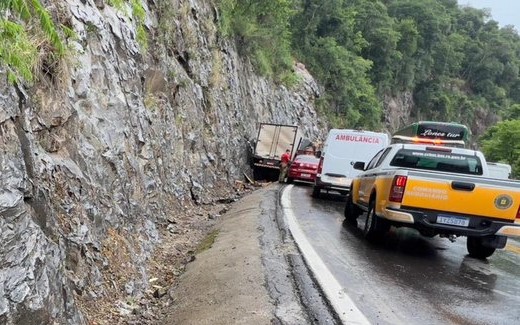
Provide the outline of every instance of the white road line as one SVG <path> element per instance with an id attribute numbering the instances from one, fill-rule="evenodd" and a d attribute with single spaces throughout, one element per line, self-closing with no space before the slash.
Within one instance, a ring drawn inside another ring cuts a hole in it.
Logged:
<path id="1" fill-rule="evenodd" d="M 346 293 L 346 289 L 342 287 L 323 262 L 307 239 L 299 225 L 291 209 L 291 203 L 289 197 L 289 193 L 294 185 L 287 185 L 282 194 L 281 202 L 285 217 L 288 223 L 292 235 L 310 268 L 328 299 L 340 318 L 343 324 L 371 324 L 363 313 L 357 308 L 352 300 Z"/>

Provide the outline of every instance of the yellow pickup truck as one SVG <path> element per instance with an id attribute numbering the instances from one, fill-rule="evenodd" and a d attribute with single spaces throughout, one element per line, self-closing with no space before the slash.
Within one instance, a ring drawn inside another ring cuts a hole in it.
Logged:
<path id="1" fill-rule="evenodd" d="M 419 144 L 393 144 L 377 153 L 369 163 L 356 162 L 353 167 L 364 171 L 353 180 L 345 208 L 345 217 L 348 223 L 357 225 L 357 220 L 365 211 L 366 221 L 362 232 L 367 239 L 372 240 L 383 236 L 392 226 L 415 228 L 423 235 L 430 237 L 438 235 L 454 241 L 457 236 L 467 236 L 467 248 L 470 255 L 477 258 L 486 258 L 492 255 L 497 248 L 504 248 L 508 237 L 520 237 L 520 181 L 490 178 L 485 158 L 481 152 L 467 149 Z"/>

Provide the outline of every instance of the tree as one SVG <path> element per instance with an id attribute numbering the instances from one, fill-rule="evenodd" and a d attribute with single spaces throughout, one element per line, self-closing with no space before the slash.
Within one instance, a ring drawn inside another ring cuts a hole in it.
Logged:
<path id="1" fill-rule="evenodd" d="M 491 128 L 482 136 L 481 140 L 482 150 L 486 157 L 489 161 L 509 163 L 512 167 L 512 174 L 514 178 L 518 178 L 520 175 L 520 119 L 500 122 Z"/>
<path id="2" fill-rule="evenodd" d="M 355 13 L 354 17 L 356 30 L 359 30 L 368 45 L 362 49 L 361 54 L 364 58 L 373 62 L 372 68 L 369 72 L 373 84 L 377 86 L 379 93 L 384 93 L 391 90 L 395 84 L 395 72 L 397 64 L 400 62 L 401 54 L 396 49 L 401 36 L 399 32 L 396 28 L 395 20 L 388 15 L 387 8 L 383 3 L 376 1 L 357 0 L 347 2 L 349 9 Z"/>
<path id="3" fill-rule="evenodd" d="M 254 0 L 220 0 L 221 17 L 220 30 L 223 35 L 235 39 L 242 55 L 249 56 L 258 72 L 265 76 L 280 77 L 292 68 L 293 64 L 291 53 L 291 35 L 289 24 L 292 17 L 295 13 L 293 0 L 272 0 L 268 1 Z"/>
<path id="4" fill-rule="evenodd" d="M 305 65 L 317 80 L 321 89 L 320 108 L 330 119 L 334 127 L 378 127 L 382 120 L 382 99 L 413 94 L 412 118 L 447 120 L 472 125 L 482 125 L 474 120 L 480 116 L 497 116 L 507 119 L 518 115 L 513 105 L 520 103 L 520 35 L 510 27 L 500 28 L 497 22 L 492 20 L 489 11 L 459 6 L 456 0 L 280 0 L 273 1 L 249 0 L 220 0 L 223 11 L 221 20 L 224 31 L 233 30 L 238 43 L 252 59 L 258 66 L 273 67 L 277 62 L 283 66 L 294 56 Z M 484 120 L 485 126 L 494 120 Z"/>
<path id="5" fill-rule="evenodd" d="M 520 120 L 520 104 L 518 103 L 511 105 L 504 115 L 504 118 L 510 120 Z"/>
<path id="6" fill-rule="evenodd" d="M 418 41 L 419 33 L 415 22 L 411 19 L 405 19 L 397 21 L 396 28 L 400 36 L 397 46 L 397 50 L 400 55 L 400 60 L 394 63 L 395 69 L 394 91 L 399 91 L 413 89 L 415 82 L 416 61 L 415 58 L 418 48 Z"/>
<path id="7" fill-rule="evenodd" d="M 382 118 L 382 105 L 375 93 L 374 87 L 369 77 L 369 73 L 373 65 L 372 61 L 363 57 L 361 53 L 368 45 L 361 32 L 357 30 L 355 21 L 356 13 L 352 7 L 347 5 L 348 1 L 342 0 L 323 1 L 319 0 L 301 0 L 300 5 L 300 10 L 292 21 L 293 45 L 297 58 L 304 63 L 319 82 L 324 90 L 319 102 L 319 108 L 329 119 L 334 127 L 358 127 L 379 128 Z"/>

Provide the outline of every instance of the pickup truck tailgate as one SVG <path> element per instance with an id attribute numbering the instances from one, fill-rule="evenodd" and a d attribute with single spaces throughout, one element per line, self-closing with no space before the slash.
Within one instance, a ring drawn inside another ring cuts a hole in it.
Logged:
<path id="1" fill-rule="evenodd" d="M 516 218 L 520 202 L 520 182 L 477 177 L 454 176 L 448 173 L 433 173 L 409 172 L 408 178 L 401 206 L 416 207 L 437 211 L 448 211 L 465 215 L 472 215 L 512 221 Z"/>

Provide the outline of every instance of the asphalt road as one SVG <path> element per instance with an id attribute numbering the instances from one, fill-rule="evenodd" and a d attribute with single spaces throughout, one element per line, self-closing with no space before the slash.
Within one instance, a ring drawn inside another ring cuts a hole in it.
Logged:
<path id="1" fill-rule="evenodd" d="M 319 268 L 326 271 L 322 281 L 325 286 L 331 285 L 333 296 L 337 286 L 347 297 L 342 296 L 338 299 L 348 299 L 354 306 L 347 305 L 348 311 L 358 310 L 361 316 L 360 324 L 366 321 L 376 324 L 520 324 L 520 241 L 509 240 L 505 250 L 497 250 L 494 255 L 484 261 L 467 257 L 465 238 L 458 238 L 454 244 L 443 238 L 424 238 L 413 230 L 393 228 L 380 244 L 372 244 L 363 239 L 360 229 L 343 224 L 344 201 L 341 196 L 324 194 L 319 200 L 311 198 L 311 187 L 300 184 L 285 187 L 284 196 L 295 222 L 295 226 L 312 248 L 306 249 L 314 252 L 322 264 Z M 340 301 L 339 305 L 346 305 Z"/>

